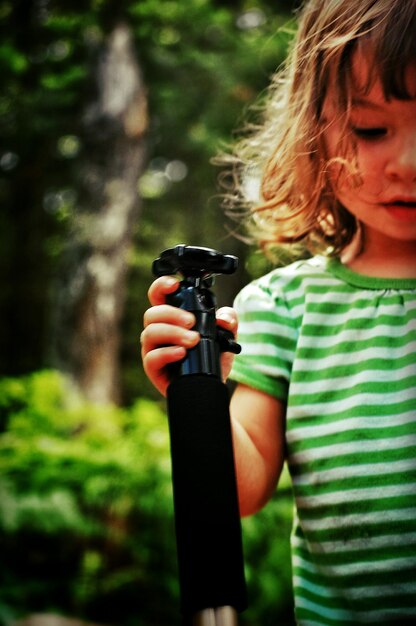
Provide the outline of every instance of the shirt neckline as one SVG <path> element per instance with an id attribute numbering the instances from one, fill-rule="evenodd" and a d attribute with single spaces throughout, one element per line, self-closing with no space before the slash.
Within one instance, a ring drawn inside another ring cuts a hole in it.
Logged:
<path id="1" fill-rule="evenodd" d="M 369 289 L 416 289 L 416 278 L 397 278 L 375 277 L 357 273 L 341 263 L 340 258 L 327 258 L 327 268 L 333 275 L 350 284 L 359 287 L 363 287 Z"/>

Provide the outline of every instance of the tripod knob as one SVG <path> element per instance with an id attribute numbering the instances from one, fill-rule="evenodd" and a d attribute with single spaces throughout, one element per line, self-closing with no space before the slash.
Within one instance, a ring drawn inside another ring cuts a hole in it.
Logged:
<path id="1" fill-rule="evenodd" d="M 234 354 L 240 354 L 241 350 L 241 346 L 235 341 L 234 336 L 232 332 L 222 328 L 217 328 L 217 339 L 219 346 L 220 352 L 230 352 Z"/>

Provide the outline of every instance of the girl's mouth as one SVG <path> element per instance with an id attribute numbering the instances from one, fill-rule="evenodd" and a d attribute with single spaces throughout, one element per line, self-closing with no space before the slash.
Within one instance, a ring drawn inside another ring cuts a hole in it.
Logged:
<path id="1" fill-rule="evenodd" d="M 416 200 L 411 200 L 392 200 L 383 204 L 386 210 L 394 217 L 401 220 L 406 221 L 412 221 L 416 219 Z"/>

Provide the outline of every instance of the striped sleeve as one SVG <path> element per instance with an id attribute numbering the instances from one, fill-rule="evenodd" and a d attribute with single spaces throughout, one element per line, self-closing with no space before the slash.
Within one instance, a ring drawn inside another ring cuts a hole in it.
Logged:
<path id="1" fill-rule="evenodd" d="M 287 392 L 296 344 L 297 334 L 287 303 L 281 293 L 271 290 L 266 279 L 251 283 L 243 289 L 237 297 L 234 304 L 239 320 L 238 340 L 242 347 L 242 353 L 235 358 L 233 368 L 230 377 L 237 382 L 245 384 L 283 400 L 287 398 Z"/>

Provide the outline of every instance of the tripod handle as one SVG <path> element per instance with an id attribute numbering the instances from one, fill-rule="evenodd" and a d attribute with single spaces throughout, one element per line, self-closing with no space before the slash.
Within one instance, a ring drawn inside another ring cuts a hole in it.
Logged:
<path id="1" fill-rule="evenodd" d="M 171 382 L 167 393 L 169 426 L 170 430 L 175 521 L 182 610 L 186 625 L 193 624 L 192 617 L 208 609 L 231 607 L 237 612 L 244 610 L 247 604 L 244 571 L 241 525 L 239 512 L 229 409 L 228 391 L 225 384 L 216 377 L 197 374 L 192 376 L 181 376 Z"/>
<path id="2" fill-rule="evenodd" d="M 204 374 L 221 378 L 220 353 L 227 351 L 237 354 L 241 351 L 241 347 L 234 341 L 234 336 L 230 331 L 217 327 L 215 312 L 216 303 L 214 294 L 208 289 L 204 287 L 198 287 L 188 279 L 184 279 L 175 293 L 167 295 L 166 302 L 176 307 L 184 309 L 193 313 L 196 320 L 194 328 L 200 335 L 200 342 L 193 348 L 187 351 L 186 358 L 169 366 L 172 379 L 178 376 L 197 374 Z"/>

